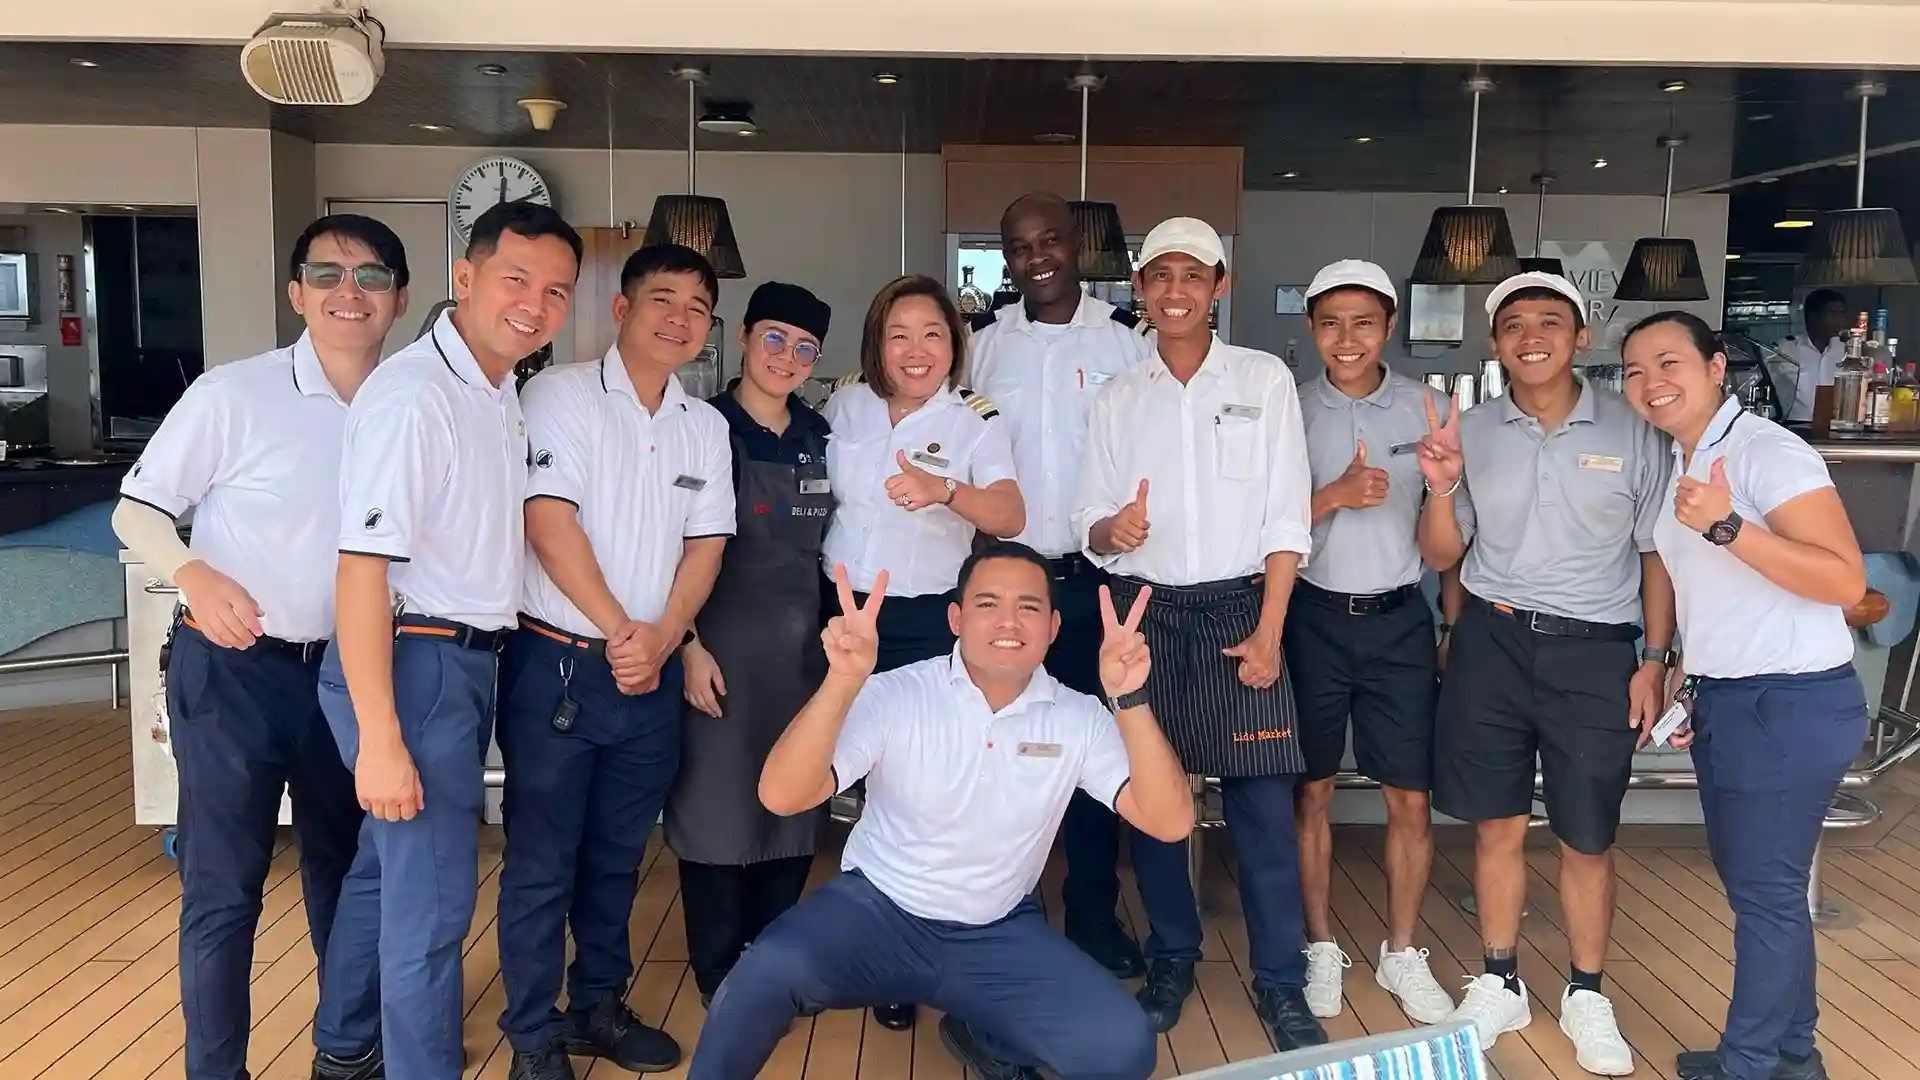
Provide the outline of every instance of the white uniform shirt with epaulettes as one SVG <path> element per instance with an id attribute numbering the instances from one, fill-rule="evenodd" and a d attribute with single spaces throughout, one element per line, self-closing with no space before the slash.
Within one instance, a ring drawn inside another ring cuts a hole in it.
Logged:
<path id="1" fill-rule="evenodd" d="M 1366 465 L 1389 473 L 1386 501 L 1372 508 L 1335 510 L 1313 526 L 1313 557 L 1299 576 L 1319 588 L 1335 592 L 1362 595 L 1378 594 L 1419 582 L 1424 572 L 1416 532 L 1424 497 L 1423 480 L 1415 450 L 1428 431 L 1426 407 L 1429 400 L 1443 417 L 1451 406 L 1447 396 L 1418 381 L 1384 368 L 1380 386 L 1363 398 L 1351 398 L 1323 375 L 1311 382 L 1300 396 L 1314 491 L 1336 481 L 1352 465 L 1358 443 L 1366 443 Z"/>
<path id="2" fill-rule="evenodd" d="M 1640 418 L 1619 394 L 1579 381 L 1580 396 L 1559 429 L 1548 434 L 1507 395 L 1483 403 L 1462 414 L 1458 427 L 1466 473 L 1453 502 L 1463 538 L 1470 542 L 1459 577 L 1467 591 L 1488 602 L 1594 623 L 1635 624 L 1642 618 L 1640 555 L 1654 550 L 1654 526 L 1661 513 L 1673 512 L 1666 494 L 1670 460 L 1666 437 Z"/>
<path id="3" fill-rule="evenodd" d="M 1834 486 L 1826 462 L 1805 440 L 1782 426 L 1743 411 L 1738 399 L 1730 396 L 1713 418 L 1689 462 L 1682 464 L 1680 446 L 1673 446 L 1672 473 L 1654 534 L 1658 550 L 1673 582 L 1683 661 L 1687 673 L 1720 679 L 1820 672 L 1851 662 L 1856 644 L 1841 607 L 1808 599 L 1776 585 L 1723 547 L 1716 546 L 1677 519 L 1670 507 L 1681 475 L 1710 482 L 1715 461 L 1723 461 L 1734 509 L 1751 528 L 1765 528 L 1767 515 L 1805 493 Z"/>
<path id="4" fill-rule="evenodd" d="M 970 383 L 993 402 L 1009 425 L 1019 482 L 1026 505 L 1027 526 L 1017 539 L 1053 559 L 1080 550 L 1072 523 L 1089 417 L 1095 396 L 1115 376 L 1143 362 L 1153 351 L 1143 320 L 1083 292 L 1072 320 L 1060 325 L 1030 320 L 1023 303 L 1011 303 L 989 315 L 977 316 L 969 348 Z"/>
<path id="5" fill-rule="evenodd" d="M 121 484 L 121 495 L 176 518 L 193 510 L 190 551 L 235 581 L 258 602 L 265 635 L 300 642 L 329 639 L 334 629 L 334 586 L 340 518 L 340 460 L 349 409 L 329 380 L 305 332 L 294 345 L 209 369 L 194 380 L 160 425 Z"/>
<path id="6" fill-rule="evenodd" d="M 408 613 L 456 621 L 487 631 L 517 624 L 524 545 L 523 503 L 528 471 L 528 441 L 513 377 L 496 386 L 486 375 L 455 328 L 451 311 L 442 315 L 431 331 L 383 362 L 360 388 L 349 410 L 341 463 L 339 551 L 390 559 L 389 583 Z"/>
<path id="7" fill-rule="evenodd" d="M 976 533 L 974 525 L 943 504 L 908 512 L 887 497 L 886 481 L 901 471 L 895 456 L 902 451 L 915 466 L 934 475 L 982 488 L 1017 476 L 1007 424 L 989 399 L 966 388 L 944 388 L 896 425 L 890 422 L 888 402 L 855 375 L 842 380 L 822 411 L 831 428 L 828 444 L 828 479 L 838 502 L 823 544 L 822 566 L 829 576 L 836 564 L 845 564 L 853 589 L 869 592 L 882 568 L 889 572 L 888 595 L 935 595 L 953 590 Z"/>
<path id="8" fill-rule="evenodd" d="M 573 505 L 608 587 L 630 618 L 655 623 L 664 611 L 687 540 L 735 534 L 735 500 L 727 422 L 715 407 L 686 394 L 676 375 L 668 377 L 659 412 L 650 413 L 639 398 L 615 344 L 600 362 L 552 366 L 531 379 L 523 391 L 531 456 L 526 498 L 554 498 Z M 586 639 L 605 635 L 559 588 L 530 549 L 525 564 L 523 610 L 534 618 Z"/>

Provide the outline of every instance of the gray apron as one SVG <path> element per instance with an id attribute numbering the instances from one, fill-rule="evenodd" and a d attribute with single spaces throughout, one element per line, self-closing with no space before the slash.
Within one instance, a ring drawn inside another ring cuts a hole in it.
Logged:
<path id="1" fill-rule="evenodd" d="M 696 620 L 700 640 L 719 665 L 726 687 L 719 719 L 686 705 L 681 766 L 665 807 L 665 835 L 679 858 L 706 864 L 735 865 L 814 854 L 827 806 L 784 819 L 763 809 L 756 794 L 760 773 L 773 744 L 819 686 L 827 670 L 821 643 L 820 551 L 835 502 L 827 487 L 825 440 L 809 436 L 804 447 L 811 462 L 801 467 L 749 460 L 739 439 L 732 440 L 737 472 L 736 536 L 729 540 L 713 592 Z"/>

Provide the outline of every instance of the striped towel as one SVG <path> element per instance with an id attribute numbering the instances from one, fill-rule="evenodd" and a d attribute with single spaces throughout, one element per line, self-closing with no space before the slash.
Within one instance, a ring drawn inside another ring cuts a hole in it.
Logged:
<path id="1" fill-rule="evenodd" d="M 1486 1073 L 1476 1030 L 1470 1023 L 1448 1031 L 1425 1029 L 1352 1041 L 1350 1056 L 1342 1054 L 1340 1044 L 1275 1055 L 1268 1059 L 1232 1064 L 1193 1075 L 1193 1080 L 1398 1080 L 1484 1080 Z M 1310 1055 L 1318 1064 L 1304 1064 L 1301 1059 Z"/>

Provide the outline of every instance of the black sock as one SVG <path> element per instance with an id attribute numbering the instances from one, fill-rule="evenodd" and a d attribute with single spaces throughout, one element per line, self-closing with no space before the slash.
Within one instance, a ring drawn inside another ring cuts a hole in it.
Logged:
<path id="1" fill-rule="evenodd" d="M 1516 955 L 1511 948 L 1501 950 L 1489 950 L 1484 959 L 1486 974 L 1501 976 L 1508 991 L 1518 994 L 1523 992 L 1518 976 Z"/>
<path id="2" fill-rule="evenodd" d="M 1598 972 L 1584 972 L 1575 967 L 1570 967 L 1569 985 L 1575 990 L 1587 990 L 1596 993 L 1601 993 L 1602 974 Z"/>

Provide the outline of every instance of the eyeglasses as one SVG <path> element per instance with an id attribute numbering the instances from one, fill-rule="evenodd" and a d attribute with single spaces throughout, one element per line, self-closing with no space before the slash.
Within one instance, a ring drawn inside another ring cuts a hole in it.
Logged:
<path id="1" fill-rule="evenodd" d="M 330 262 L 309 262 L 301 264 L 301 279 L 308 287 L 330 291 L 341 286 L 350 270 L 360 291 L 367 293 L 387 293 L 395 287 L 397 276 L 392 268 L 378 264 L 365 264 L 349 267 Z"/>
<path id="2" fill-rule="evenodd" d="M 814 364 L 821 354 L 821 347 L 810 340 L 802 340 L 792 346 L 793 357 L 799 362 L 809 366 Z M 763 344 L 770 355 L 778 356 L 786 352 L 789 345 L 788 337 L 782 332 L 777 330 L 769 330 L 762 335 Z"/>

